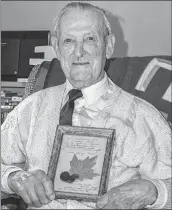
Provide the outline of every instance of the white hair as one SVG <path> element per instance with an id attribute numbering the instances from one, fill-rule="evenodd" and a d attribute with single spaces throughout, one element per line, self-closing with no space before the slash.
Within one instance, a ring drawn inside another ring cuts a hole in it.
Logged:
<path id="1" fill-rule="evenodd" d="M 106 37 L 112 33 L 111 26 L 111 25 L 108 20 L 107 16 L 107 12 L 103 9 L 96 6 L 92 5 L 88 3 L 78 2 L 72 2 L 68 4 L 61 10 L 61 11 L 59 15 L 55 17 L 54 22 L 53 20 L 54 26 L 54 31 L 58 38 L 59 35 L 60 25 L 62 17 L 68 12 L 72 9 L 79 9 L 85 11 L 95 11 L 102 15 L 104 22 L 105 27 L 105 31 L 104 33 Z"/>

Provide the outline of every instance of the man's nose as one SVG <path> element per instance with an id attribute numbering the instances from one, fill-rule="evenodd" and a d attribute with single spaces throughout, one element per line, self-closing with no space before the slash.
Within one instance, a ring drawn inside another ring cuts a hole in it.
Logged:
<path id="1" fill-rule="evenodd" d="M 75 51 L 75 55 L 78 57 L 82 57 L 84 53 L 83 43 L 82 42 L 78 42 L 77 44 L 76 42 Z"/>

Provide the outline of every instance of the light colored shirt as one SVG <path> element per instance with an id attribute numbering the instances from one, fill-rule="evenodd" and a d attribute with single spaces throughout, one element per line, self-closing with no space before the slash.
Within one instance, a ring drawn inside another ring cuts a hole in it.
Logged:
<path id="1" fill-rule="evenodd" d="M 104 109 L 105 103 L 104 97 L 105 98 L 107 94 L 112 93 L 112 88 L 109 88 L 110 83 L 109 85 L 106 73 L 104 77 L 100 82 L 99 82 L 82 90 L 83 97 L 80 98 L 75 101 L 74 112 L 73 111 L 72 121 L 72 125 L 77 126 L 83 126 L 90 127 L 93 120 L 100 111 Z M 66 83 L 66 87 L 65 94 L 66 95 L 64 103 L 68 100 L 68 99 L 67 95 L 70 90 L 74 88 L 69 82 L 67 79 Z"/>
<path id="2" fill-rule="evenodd" d="M 108 186 L 108 190 L 113 187 L 118 186 L 132 179 L 139 178 L 143 178 L 152 181 L 156 186 L 158 190 L 158 197 L 155 203 L 148 207 L 156 209 L 169 207 L 170 191 L 170 185 L 168 181 L 171 177 L 171 130 L 163 116 L 151 105 L 145 101 L 134 96 L 122 90 L 118 87 L 105 75 L 104 79 L 93 85 L 82 90 L 84 96 L 75 101 L 75 107 L 72 121 L 75 126 L 97 127 L 104 128 L 112 128 L 116 130 L 116 138 L 109 178 Z M 8 116 L 2 127 L 2 176 L 2 190 L 8 193 L 12 193 L 7 184 L 7 178 L 10 173 L 20 169 L 11 165 L 13 164 L 26 162 L 26 166 L 27 170 L 41 169 L 47 172 L 56 127 L 58 123 L 60 110 L 66 101 L 68 91 L 73 88 L 67 80 L 65 85 L 49 88 L 31 95 L 22 102 Z M 76 201 L 66 200 L 53 201 L 49 204 L 44 206 L 46 209 L 51 208 L 91 208 L 95 208 L 94 204 L 81 203 Z"/>

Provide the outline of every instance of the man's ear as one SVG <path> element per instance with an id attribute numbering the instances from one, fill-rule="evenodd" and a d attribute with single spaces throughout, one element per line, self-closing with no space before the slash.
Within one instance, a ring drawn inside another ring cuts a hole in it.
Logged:
<path id="1" fill-rule="evenodd" d="M 58 38 L 56 36 L 52 36 L 51 39 L 51 44 L 53 47 L 57 56 L 57 59 L 60 60 L 60 54 L 58 42 Z"/>
<path id="2" fill-rule="evenodd" d="M 112 34 L 108 36 L 106 42 L 107 42 L 106 45 L 106 58 L 108 59 L 112 57 L 114 50 L 115 41 L 115 37 L 114 34 Z"/>

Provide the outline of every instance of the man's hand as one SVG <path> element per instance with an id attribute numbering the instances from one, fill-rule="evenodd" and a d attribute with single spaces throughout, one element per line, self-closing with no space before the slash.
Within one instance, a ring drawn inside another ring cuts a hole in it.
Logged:
<path id="1" fill-rule="evenodd" d="M 125 183 L 117 187 L 115 187 L 109 190 L 105 195 L 101 196 L 97 203 L 97 208 L 110 209 L 141 209 L 146 207 L 146 205 L 150 205 L 154 203 L 156 201 L 157 197 L 157 190 L 153 183 L 147 180 L 140 179 L 138 180 L 132 180 Z"/>
<path id="2" fill-rule="evenodd" d="M 50 202 L 55 199 L 53 184 L 50 178 L 46 175 L 44 171 L 40 170 L 36 170 L 32 172 L 22 171 L 20 171 L 14 172 L 10 174 L 8 180 L 8 184 L 11 190 L 21 197 L 25 202 L 27 204 L 31 206 L 37 207 L 41 207 L 41 206 Z"/>

